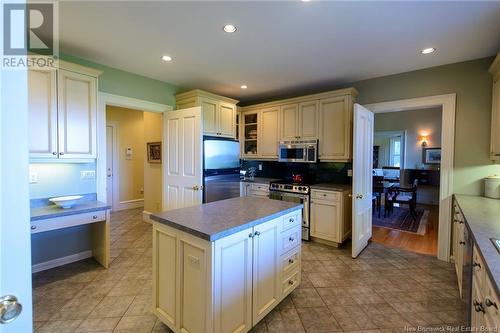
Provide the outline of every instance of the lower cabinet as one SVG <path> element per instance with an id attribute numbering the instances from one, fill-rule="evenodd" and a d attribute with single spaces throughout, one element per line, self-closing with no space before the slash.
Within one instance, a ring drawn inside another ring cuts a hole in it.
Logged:
<path id="1" fill-rule="evenodd" d="M 291 213 L 214 241 L 210 242 L 157 222 L 153 223 L 153 311 L 173 332 L 213 332 L 220 333 L 247 332 L 261 320 L 290 293 L 300 284 L 301 258 L 300 251 L 301 209 Z"/>
<path id="2" fill-rule="evenodd" d="M 340 244 L 351 234 L 351 206 L 351 201 L 348 195 L 352 192 L 348 191 L 340 192 L 334 191 L 311 190 L 311 197 L 310 235 L 314 239 L 323 240 Z"/>
<path id="3" fill-rule="evenodd" d="M 256 183 L 240 182 L 240 197 L 257 197 L 268 198 L 269 196 L 269 186 L 268 184 L 260 183 Z"/>

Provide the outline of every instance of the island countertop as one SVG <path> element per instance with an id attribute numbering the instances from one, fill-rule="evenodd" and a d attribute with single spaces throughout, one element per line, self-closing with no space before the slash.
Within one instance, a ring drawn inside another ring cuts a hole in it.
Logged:
<path id="1" fill-rule="evenodd" d="M 464 195 L 454 195 L 464 216 L 468 227 L 479 250 L 480 254 L 486 265 L 486 269 L 492 281 L 498 295 L 500 295 L 500 254 L 494 246 L 490 238 L 495 238 L 500 239 L 500 200 L 487 198 L 478 196 Z"/>
<path id="2" fill-rule="evenodd" d="M 280 216 L 285 215 L 295 210 L 303 208 L 302 204 L 281 201 L 264 198 L 248 197 L 238 197 L 230 199 L 218 201 L 210 203 L 152 214 L 151 219 L 209 241 L 214 241 L 240 231 L 271 220 Z"/>

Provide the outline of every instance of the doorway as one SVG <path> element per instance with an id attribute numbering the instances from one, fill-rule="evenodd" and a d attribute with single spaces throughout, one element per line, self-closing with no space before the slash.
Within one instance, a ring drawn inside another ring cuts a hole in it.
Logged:
<path id="1" fill-rule="evenodd" d="M 396 112 L 414 110 L 424 110 L 434 108 L 440 108 L 441 112 L 441 134 L 434 134 L 434 139 L 440 136 L 440 147 L 435 147 L 429 146 L 429 138 L 422 132 L 418 138 L 419 142 L 414 143 L 420 145 L 421 153 L 420 157 L 424 162 L 427 154 L 427 162 L 435 162 L 439 161 L 439 166 L 435 166 L 435 173 L 439 175 L 439 186 L 437 192 L 437 203 L 438 207 L 434 210 L 434 214 L 438 216 L 437 221 L 437 240 L 435 254 L 439 260 L 449 261 L 450 257 L 451 231 L 451 207 L 453 191 L 453 165 L 455 109 L 456 99 L 456 94 L 449 94 L 445 95 L 440 95 L 377 103 L 366 106 L 376 114 L 392 113 Z M 407 158 L 407 166 L 413 166 L 417 169 L 426 163 L 409 162 Z M 413 177 L 405 172 L 400 177 L 400 181 L 407 182 L 409 181 L 403 177 Z M 433 150 L 429 148 L 441 148 Z M 423 142 L 427 140 L 426 145 Z"/>

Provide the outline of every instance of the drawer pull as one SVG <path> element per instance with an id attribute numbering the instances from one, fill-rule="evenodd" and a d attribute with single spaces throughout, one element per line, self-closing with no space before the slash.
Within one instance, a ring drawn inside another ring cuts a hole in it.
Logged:
<path id="1" fill-rule="evenodd" d="M 485 298 L 485 305 L 488 307 L 494 306 L 497 310 L 498 308 L 498 307 L 496 303 L 496 302 L 491 301 L 489 298 Z"/>
<path id="2" fill-rule="evenodd" d="M 96 219 L 99 217 L 96 215 L 95 215 L 91 218 Z"/>
<path id="3" fill-rule="evenodd" d="M 474 262 L 473 265 L 473 267 L 477 267 L 481 268 L 481 264 L 476 262 Z"/>
<path id="4" fill-rule="evenodd" d="M 460 241 L 459 243 L 460 245 L 464 245 L 467 244 L 463 241 Z"/>
<path id="5" fill-rule="evenodd" d="M 261 233 L 259 231 L 255 231 L 254 236 L 260 236 Z"/>
<path id="6" fill-rule="evenodd" d="M 36 228 L 36 226 L 32 225 L 31 228 L 31 230 L 35 230 Z"/>
<path id="7" fill-rule="evenodd" d="M 326 197 L 328 195 L 326 194 L 322 194 L 323 197 Z"/>
<path id="8" fill-rule="evenodd" d="M 294 218 L 290 218 L 289 221 L 291 223 L 295 222 L 294 221 Z"/>
<path id="9" fill-rule="evenodd" d="M 294 280 L 290 280 L 288 281 L 289 285 L 294 285 L 295 283 L 295 281 Z"/>
<path id="10" fill-rule="evenodd" d="M 293 264 L 295 261 L 291 258 L 288 260 L 289 264 Z"/>
<path id="11" fill-rule="evenodd" d="M 293 237 L 289 237 L 289 241 L 292 242 L 296 239 Z"/>
<path id="12" fill-rule="evenodd" d="M 253 238 L 254 236 L 253 232 L 252 234 L 251 232 L 248 236 L 249 238 Z"/>

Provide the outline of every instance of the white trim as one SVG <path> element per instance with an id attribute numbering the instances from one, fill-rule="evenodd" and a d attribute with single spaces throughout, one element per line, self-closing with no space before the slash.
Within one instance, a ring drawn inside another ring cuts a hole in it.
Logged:
<path id="1" fill-rule="evenodd" d="M 455 122 L 456 94 L 449 94 L 415 98 L 370 104 L 365 106 L 376 113 L 404 111 L 427 108 L 442 107 L 442 129 L 441 140 L 442 156 L 440 172 L 440 192 L 439 215 L 438 243 L 437 258 L 444 261 L 450 261 L 451 227 L 451 215 L 453 188 L 453 174 Z"/>
<path id="2" fill-rule="evenodd" d="M 35 273 L 53 268 L 71 263 L 92 257 L 92 251 L 90 250 L 89 250 L 63 257 L 32 265 L 32 273 Z"/>
<path id="3" fill-rule="evenodd" d="M 144 199 L 132 199 L 134 200 L 119 201 L 117 205 L 116 204 L 116 209 L 113 210 L 115 211 L 119 211 L 123 210 L 139 208 L 144 206 Z"/>
<path id="4" fill-rule="evenodd" d="M 151 212 L 144 210 L 142 214 L 143 214 L 143 221 L 151 224 L 154 222 L 151 219 L 152 212 Z"/>
<path id="5" fill-rule="evenodd" d="M 137 99 L 128 97 L 101 92 L 99 92 L 98 97 L 97 131 L 97 164 L 96 168 L 97 172 L 96 180 L 97 184 L 97 200 L 107 203 L 106 180 L 106 106 L 110 105 L 150 112 L 156 112 L 161 113 L 173 110 L 172 106 Z"/>

